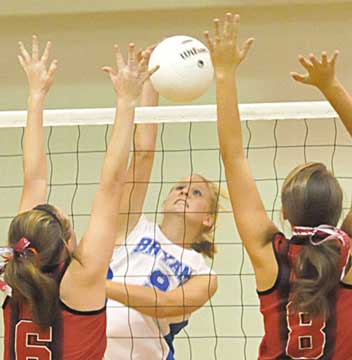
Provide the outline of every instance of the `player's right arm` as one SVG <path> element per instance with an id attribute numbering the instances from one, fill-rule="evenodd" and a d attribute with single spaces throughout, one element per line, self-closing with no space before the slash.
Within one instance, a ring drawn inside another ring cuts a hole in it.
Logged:
<path id="1" fill-rule="evenodd" d="M 294 72 L 291 73 L 292 78 L 298 82 L 314 86 L 319 89 L 330 103 L 338 114 L 350 135 L 352 135 L 352 98 L 337 78 L 336 75 L 336 64 L 339 52 L 335 51 L 329 59 L 327 53 L 323 51 L 320 61 L 314 54 L 310 54 L 309 59 L 306 58 L 301 55 L 299 57 L 299 61 L 303 67 L 307 70 L 307 74 L 301 74 Z"/>
<path id="2" fill-rule="evenodd" d="M 168 291 L 162 291 L 155 288 L 138 285 L 126 284 L 113 281 L 107 281 L 106 284 L 107 297 L 130 307 L 134 308 L 144 314 L 156 318 L 162 318 L 180 316 L 184 316 L 192 313 L 203 306 L 215 293 L 217 289 L 217 276 L 212 274 L 207 275 L 196 275 L 176 289 Z"/>
<path id="3" fill-rule="evenodd" d="M 158 128 L 157 124 L 153 123 L 143 124 L 144 123 L 135 125 L 134 140 L 133 138 L 134 148 L 134 152 L 128 170 L 120 207 L 120 213 L 117 219 L 118 225 L 118 234 L 116 240 L 116 244 L 121 244 L 137 224 L 141 216 L 153 166 L 155 151 L 155 146 Z M 144 107 L 151 106 L 158 106 L 159 95 L 153 87 L 150 79 L 147 79 L 143 85 L 140 105 Z M 140 52 L 138 55 L 143 56 L 146 51 L 151 52 L 154 46 Z"/>
<path id="4" fill-rule="evenodd" d="M 256 274 L 257 286 L 259 290 L 265 290 L 272 286 L 276 279 L 278 269 L 271 243 L 271 238 L 277 230 L 266 212 L 248 163 L 243 147 L 243 142 L 239 110 L 238 105 L 236 83 L 237 67 L 245 58 L 254 39 L 248 39 L 241 50 L 237 44 L 237 40 L 239 28 L 239 15 L 226 14 L 225 23 L 221 31 L 219 19 L 214 19 L 214 40 L 211 40 L 207 31 L 205 34 L 211 55 L 216 77 L 217 99 L 218 130 L 221 155 L 224 163 L 227 182 L 235 221 L 241 238 L 249 255 Z"/>
<path id="5" fill-rule="evenodd" d="M 136 104 L 141 93 L 143 83 L 156 69 L 147 71 L 147 58 L 149 53 L 138 63 L 135 55 L 134 44 L 129 44 L 128 59 L 126 63 L 119 48 L 115 46 L 116 65 L 117 69 L 110 67 L 103 68 L 110 76 L 117 95 L 117 107 L 115 119 L 110 141 L 105 156 L 101 173 L 100 184 L 98 191 L 95 196 L 88 228 L 79 245 L 61 283 L 60 290 L 60 297 L 68 306 L 77 310 L 90 310 L 102 307 L 105 302 L 105 279 L 115 243 L 118 227 L 116 220 L 119 214 L 120 203 L 126 178 L 127 166 L 133 128 L 133 124 Z"/>
<path id="6" fill-rule="evenodd" d="M 350 210 L 347 215 L 343 221 L 342 226 L 341 224 L 341 229 L 345 232 L 352 238 L 352 210 Z"/>
<path id="7" fill-rule="evenodd" d="M 294 72 L 291 73 L 292 78 L 298 82 L 317 87 L 324 95 L 337 112 L 343 123 L 350 135 L 352 135 L 352 97 L 345 89 L 336 76 L 336 64 L 339 52 L 335 51 L 329 59 L 326 52 L 322 52 L 320 61 L 314 54 L 310 54 L 309 59 L 299 55 L 299 61 L 306 70 L 307 74 L 301 74 Z M 341 227 L 345 232 L 352 236 L 352 209 L 345 218 Z"/>

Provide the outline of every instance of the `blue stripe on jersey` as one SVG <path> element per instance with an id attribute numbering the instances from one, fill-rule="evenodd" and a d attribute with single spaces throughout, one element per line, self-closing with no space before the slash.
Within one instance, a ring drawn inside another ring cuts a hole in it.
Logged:
<path id="1" fill-rule="evenodd" d="M 113 278 L 113 272 L 111 268 L 109 267 L 107 275 L 107 279 L 110 280 L 114 279 Z"/>
<path id="2" fill-rule="evenodd" d="M 184 327 L 188 325 L 188 320 L 182 322 L 174 324 L 170 324 L 170 330 L 169 334 L 164 337 L 164 338 L 168 345 L 170 349 L 170 351 L 166 359 L 167 360 L 175 360 L 174 353 L 175 355 L 175 350 L 173 345 L 173 341 L 175 337 Z"/>

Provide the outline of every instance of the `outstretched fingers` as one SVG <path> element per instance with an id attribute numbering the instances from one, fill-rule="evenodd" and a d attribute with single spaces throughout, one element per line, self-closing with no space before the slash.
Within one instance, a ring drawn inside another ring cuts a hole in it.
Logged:
<path id="1" fill-rule="evenodd" d="M 151 55 L 151 50 L 144 50 L 146 51 L 142 51 L 140 60 L 138 64 L 138 68 L 139 72 L 143 72 L 147 71 L 150 57 Z"/>
<path id="2" fill-rule="evenodd" d="M 114 81 L 114 79 L 117 75 L 117 73 L 115 69 L 111 67 L 107 66 L 103 66 L 105 67 L 102 67 L 102 70 L 107 73 L 110 77 L 111 80 Z"/>
<path id="3" fill-rule="evenodd" d="M 125 67 L 125 62 L 121 51 L 118 45 L 116 43 L 114 46 L 115 55 L 117 70 L 122 69 Z"/>
<path id="4" fill-rule="evenodd" d="M 151 54 L 153 52 L 155 48 L 155 47 L 159 44 L 155 43 L 145 48 L 143 50 L 143 48 L 138 51 L 136 57 L 136 58 L 138 62 L 139 63 L 145 55 L 146 53 L 150 53 L 149 58 Z"/>
<path id="5" fill-rule="evenodd" d="M 300 55 L 299 55 L 298 59 L 300 63 L 307 71 L 311 71 L 311 70 L 313 67 L 312 63 L 309 62 L 304 56 Z"/>
<path id="6" fill-rule="evenodd" d="M 56 72 L 58 66 L 58 62 L 56 59 L 52 61 L 49 67 L 48 72 L 48 76 L 49 78 L 53 78 Z"/>
<path id="7" fill-rule="evenodd" d="M 33 35 L 32 38 L 32 60 L 36 61 L 35 62 L 39 61 L 39 48 L 38 39 L 36 35 Z"/>
<path id="8" fill-rule="evenodd" d="M 296 81 L 304 84 L 308 84 L 308 77 L 307 75 L 303 75 L 296 72 L 291 72 L 290 74 L 292 78 Z"/>
<path id="9" fill-rule="evenodd" d="M 338 59 L 339 53 L 339 51 L 337 50 L 335 50 L 332 56 L 329 61 L 330 64 L 334 67 L 335 67 Z"/>
<path id="10" fill-rule="evenodd" d="M 236 37 L 239 32 L 240 26 L 240 16 L 241 15 L 237 14 L 235 16 L 234 14 L 233 25 L 233 36 Z"/>
<path id="11" fill-rule="evenodd" d="M 144 74 L 141 78 L 141 83 L 143 83 L 153 75 L 160 67 L 161 66 L 157 65 L 155 66 L 151 69 L 144 73 Z"/>
<path id="12" fill-rule="evenodd" d="M 234 32 L 234 17 L 232 13 L 227 13 L 225 18 L 224 27 L 224 37 L 227 39 L 232 39 Z"/>
<path id="13" fill-rule="evenodd" d="M 20 40 L 19 43 L 19 47 L 20 53 L 22 58 L 25 63 L 29 63 L 31 61 L 31 57 L 26 49 L 24 45 Z"/>
<path id="14" fill-rule="evenodd" d="M 40 60 L 45 64 L 47 64 L 50 54 L 52 43 L 49 41 L 48 41 L 45 48 L 42 56 Z"/>
<path id="15" fill-rule="evenodd" d="M 311 63 L 314 67 L 318 67 L 320 64 L 321 66 L 321 64 L 318 58 L 312 53 L 309 56 L 309 58 Z"/>
<path id="16" fill-rule="evenodd" d="M 134 66 L 136 62 L 135 44 L 133 43 L 129 43 L 128 48 L 128 52 L 127 65 L 130 67 Z"/>
<path id="17" fill-rule="evenodd" d="M 246 40 L 242 47 L 241 52 L 241 61 L 245 59 L 250 49 L 253 44 L 255 39 L 254 38 L 250 38 Z"/>
<path id="18" fill-rule="evenodd" d="M 20 64 L 24 71 L 26 71 L 26 63 L 24 59 L 21 55 L 18 55 L 18 60 Z"/>
<path id="19" fill-rule="evenodd" d="M 321 55 L 321 62 L 323 66 L 327 66 L 329 62 L 327 54 L 324 50 Z"/>
<path id="20" fill-rule="evenodd" d="M 50 53 L 52 44 L 49 40 L 47 43 L 42 56 L 40 58 L 39 43 L 37 35 L 33 35 L 32 38 L 32 52 L 31 56 L 21 41 L 19 41 L 19 48 L 20 54 L 18 57 L 20 63 L 22 67 L 28 65 L 32 62 L 43 62 L 46 66 L 50 55 Z"/>
<path id="21" fill-rule="evenodd" d="M 209 31 L 204 31 L 204 36 L 206 44 L 209 50 L 212 52 L 214 48 L 213 43 L 213 42 L 210 36 Z"/>
<path id="22" fill-rule="evenodd" d="M 220 26 L 220 20 L 217 18 L 216 17 L 213 21 L 214 33 L 215 42 L 218 43 L 221 41 L 222 35 L 221 37 Z"/>

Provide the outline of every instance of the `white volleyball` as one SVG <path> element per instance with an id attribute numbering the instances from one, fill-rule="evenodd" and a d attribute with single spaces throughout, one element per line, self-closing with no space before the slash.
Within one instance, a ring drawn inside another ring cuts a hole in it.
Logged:
<path id="1" fill-rule="evenodd" d="M 209 88 L 213 79 L 213 68 L 209 51 L 203 43 L 196 39 L 188 36 L 179 35 L 167 38 L 157 45 L 152 54 L 149 61 L 149 69 L 159 64 L 160 68 L 152 75 L 151 80 L 154 87 L 163 97 L 176 102 L 185 102 L 194 100 L 204 94 Z"/>

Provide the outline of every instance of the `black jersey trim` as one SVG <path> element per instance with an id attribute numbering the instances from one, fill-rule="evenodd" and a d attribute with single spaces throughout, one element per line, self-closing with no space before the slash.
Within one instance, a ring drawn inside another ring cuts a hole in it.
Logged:
<path id="1" fill-rule="evenodd" d="M 91 315 L 97 315 L 106 311 L 106 306 L 105 304 L 103 308 L 96 310 L 86 311 L 82 311 L 74 309 L 71 308 L 64 303 L 60 300 L 60 305 L 62 309 L 76 315 L 90 316 Z"/>
<path id="2" fill-rule="evenodd" d="M 352 284 L 347 284 L 343 282 L 340 282 L 340 286 L 346 289 L 352 289 Z"/>
<path id="3" fill-rule="evenodd" d="M 256 290 L 259 296 L 263 296 L 271 294 L 272 292 L 276 290 L 280 283 L 282 271 L 282 268 L 278 253 L 277 252 L 275 248 L 275 240 L 277 236 L 281 236 L 285 239 L 286 239 L 283 233 L 279 232 L 276 232 L 272 237 L 272 241 L 271 239 L 272 246 L 277 264 L 278 266 L 278 272 L 277 277 L 272 287 L 269 288 L 265 290 Z"/>
<path id="4" fill-rule="evenodd" d="M 2 307 L 3 310 L 5 310 L 5 308 L 7 305 L 10 299 L 9 295 L 8 297 L 7 295 L 3 302 Z"/>

